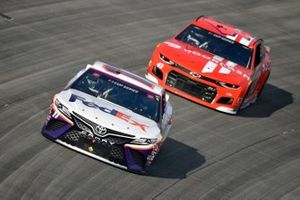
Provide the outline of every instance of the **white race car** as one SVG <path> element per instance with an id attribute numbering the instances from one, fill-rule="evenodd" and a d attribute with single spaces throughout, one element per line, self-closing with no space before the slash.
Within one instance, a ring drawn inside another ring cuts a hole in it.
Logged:
<path id="1" fill-rule="evenodd" d="M 78 73 L 67 85 L 64 90 L 54 96 L 49 112 L 48 118 L 42 130 L 42 134 L 46 137 L 72 149 L 94 158 L 131 171 L 138 172 L 145 172 L 145 168 L 150 165 L 167 136 L 171 127 L 172 121 L 172 107 L 168 99 L 169 99 L 164 89 L 156 84 L 129 72 L 109 65 L 101 62 L 96 62 L 92 65 L 89 65 Z"/>

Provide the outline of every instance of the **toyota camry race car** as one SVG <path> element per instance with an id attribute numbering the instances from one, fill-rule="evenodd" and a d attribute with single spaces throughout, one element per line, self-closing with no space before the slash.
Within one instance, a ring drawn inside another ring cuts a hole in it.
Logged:
<path id="1" fill-rule="evenodd" d="M 138 172 L 145 172 L 145 168 L 150 165 L 167 136 L 171 126 L 172 108 L 164 89 L 160 86 L 129 72 L 106 64 L 101 62 L 96 62 L 95 64 L 89 65 L 78 73 L 67 85 L 64 90 L 54 96 L 49 112 L 47 120 L 42 130 L 42 134 L 46 137 L 72 149 L 94 158 L 131 171 Z"/>
<path id="2" fill-rule="evenodd" d="M 208 17 L 200 16 L 192 22 L 174 37 L 164 42 L 157 45 L 149 62 L 146 78 L 154 82 L 159 84 L 168 90 L 195 102 L 220 111 L 232 114 L 236 114 L 239 109 L 244 108 L 257 100 L 270 74 L 270 65 L 271 61 L 270 48 L 264 45 L 263 40 L 256 38 L 248 33 L 229 25 Z"/>

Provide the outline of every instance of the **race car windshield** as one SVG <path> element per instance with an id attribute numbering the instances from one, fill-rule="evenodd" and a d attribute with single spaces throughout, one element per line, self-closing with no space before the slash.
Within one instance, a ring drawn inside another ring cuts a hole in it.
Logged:
<path id="1" fill-rule="evenodd" d="M 249 66 L 251 58 L 251 50 L 250 48 L 239 43 L 226 38 L 193 25 L 191 25 L 188 27 L 176 37 L 176 39 L 194 46 L 207 51 L 211 53 L 222 57 L 228 60 L 247 68 Z"/>
<path id="2" fill-rule="evenodd" d="M 100 98 L 105 99 L 113 103 L 121 106 L 131 110 L 136 113 L 156 121 L 157 122 L 159 121 L 160 111 L 160 102 L 161 100 L 159 95 L 154 94 L 136 86 L 104 74 L 92 69 L 89 69 L 70 86 L 70 88 L 75 89 L 93 96 Z"/>

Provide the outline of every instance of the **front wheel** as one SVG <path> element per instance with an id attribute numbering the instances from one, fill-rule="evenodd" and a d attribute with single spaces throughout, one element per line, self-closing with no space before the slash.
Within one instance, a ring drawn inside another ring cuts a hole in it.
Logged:
<path id="1" fill-rule="evenodd" d="M 250 89 L 252 85 L 253 84 L 250 84 L 247 90 L 247 91 L 243 97 L 243 99 L 242 100 L 239 108 L 238 111 L 240 111 L 245 108 L 249 106 L 250 104 L 248 99 L 248 101 L 244 101 L 246 100 L 249 93 Z"/>
<path id="2" fill-rule="evenodd" d="M 258 98 L 260 97 L 263 90 L 269 77 L 269 74 L 268 74 L 263 83 L 257 95 L 257 99 Z"/>
<path id="3" fill-rule="evenodd" d="M 256 96 L 253 96 L 252 99 L 248 99 L 247 98 L 249 96 L 249 92 L 251 88 L 253 83 L 248 87 L 247 91 L 244 96 L 242 102 L 240 106 L 239 111 L 251 105 L 252 104 L 254 104 L 259 97 L 260 97 L 262 92 L 269 77 L 269 74 L 268 74 L 261 87 L 259 91 Z M 246 101 L 245 101 L 246 99 L 248 100 Z"/>

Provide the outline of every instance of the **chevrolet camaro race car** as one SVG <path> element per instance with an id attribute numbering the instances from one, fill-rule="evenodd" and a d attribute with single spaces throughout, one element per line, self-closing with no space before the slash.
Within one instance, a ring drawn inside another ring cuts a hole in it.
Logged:
<path id="1" fill-rule="evenodd" d="M 167 95 L 162 87 L 136 75 L 101 62 L 96 62 L 93 65 L 89 65 L 78 73 L 67 85 L 64 90 L 54 96 L 49 112 L 47 120 L 42 130 L 42 134 L 46 137 L 72 149 L 94 158 L 128 170 L 141 173 L 145 172 L 145 168 L 150 165 L 167 136 L 171 126 L 172 108 Z"/>
<path id="2" fill-rule="evenodd" d="M 264 45 L 263 40 L 256 38 L 248 33 L 229 25 L 208 17 L 201 16 L 194 20 L 174 37 L 164 42 L 157 45 L 149 62 L 146 78 L 162 86 L 168 90 L 176 94 L 203 105 L 220 111 L 232 114 L 236 114 L 238 110 L 242 109 L 255 102 L 260 95 L 263 88 L 270 74 L 270 67 L 271 61 L 270 48 Z"/>

